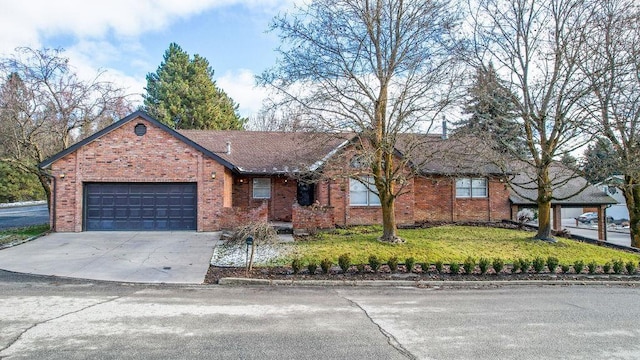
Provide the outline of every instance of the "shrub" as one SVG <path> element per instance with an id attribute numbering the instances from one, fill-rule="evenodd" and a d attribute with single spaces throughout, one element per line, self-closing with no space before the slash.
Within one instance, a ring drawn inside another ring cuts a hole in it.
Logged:
<path id="1" fill-rule="evenodd" d="M 603 265 L 602 269 L 604 274 L 609 274 L 611 270 L 611 266 L 612 267 L 610 262 L 607 262 Z"/>
<path id="2" fill-rule="evenodd" d="M 556 272 L 556 270 L 559 264 L 559 262 L 558 258 L 551 256 L 550 255 L 547 259 L 546 264 L 550 273 L 555 274 Z"/>
<path id="3" fill-rule="evenodd" d="M 561 270 L 563 274 L 567 274 L 570 270 L 570 265 L 566 264 L 562 264 L 561 266 Z"/>
<path id="4" fill-rule="evenodd" d="M 327 258 L 325 258 L 320 262 L 320 266 L 324 274 L 328 274 L 333 264 L 332 261 Z"/>
<path id="5" fill-rule="evenodd" d="M 481 274 L 485 274 L 489 268 L 491 263 L 489 259 L 481 257 L 479 260 L 478 265 L 479 269 Z"/>
<path id="6" fill-rule="evenodd" d="M 514 274 L 518 272 L 519 271 L 521 266 L 520 261 L 521 260 L 517 259 L 513 261 L 512 268 L 511 272 Z"/>
<path id="7" fill-rule="evenodd" d="M 396 256 L 392 256 L 387 260 L 387 264 L 391 272 L 395 272 L 397 269 L 398 263 L 398 259 Z"/>
<path id="8" fill-rule="evenodd" d="M 358 273 L 364 273 L 365 271 L 365 264 L 357 264 L 356 266 Z"/>
<path id="9" fill-rule="evenodd" d="M 232 236 L 230 242 L 234 243 L 245 244 L 246 238 L 250 236 L 253 237 L 255 244 L 260 245 L 270 243 L 277 243 L 279 239 L 277 232 L 270 224 L 265 221 L 256 221 L 242 226 L 236 227 Z"/>
<path id="10" fill-rule="evenodd" d="M 632 261 L 628 261 L 625 266 L 628 274 L 631 275 L 635 274 L 636 272 L 636 266 L 634 262 Z"/>
<path id="11" fill-rule="evenodd" d="M 587 264 L 588 273 L 591 274 L 595 274 L 598 266 L 596 262 L 594 261 L 592 261 Z"/>
<path id="12" fill-rule="evenodd" d="M 471 257 L 467 257 L 463 263 L 463 268 L 465 273 L 467 274 L 471 274 L 474 272 L 476 264 L 475 260 Z"/>
<path id="13" fill-rule="evenodd" d="M 520 260 L 519 258 L 520 264 L 520 269 L 522 273 L 526 273 L 528 272 L 530 267 L 531 267 L 531 261 L 530 261 L 527 259 L 521 258 Z"/>
<path id="14" fill-rule="evenodd" d="M 576 274 L 580 274 L 584 268 L 584 263 L 582 260 L 578 260 L 574 262 L 573 267 Z"/>
<path id="15" fill-rule="evenodd" d="M 614 260 L 613 263 L 613 270 L 615 274 L 620 274 L 622 273 L 624 268 L 624 264 L 622 260 Z"/>
<path id="16" fill-rule="evenodd" d="M 434 266 L 436 270 L 438 273 L 442 273 L 443 271 L 443 262 L 440 260 L 439 260 L 435 262 Z"/>
<path id="17" fill-rule="evenodd" d="M 381 265 L 381 263 L 377 256 L 373 255 L 371 255 L 368 260 L 369 264 L 369 265 L 374 273 L 378 271 Z"/>
<path id="18" fill-rule="evenodd" d="M 298 274 L 302 267 L 302 261 L 298 258 L 294 258 L 291 263 L 293 274 Z"/>
<path id="19" fill-rule="evenodd" d="M 546 263 L 544 259 L 540 257 L 535 257 L 532 263 L 532 265 L 535 272 L 536 273 L 540 273 L 544 270 Z"/>
<path id="20" fill-rule="evenodd" d="M 318 266 L 316 262 L 314 261 L 310 261 L 307 266 L 307 268 L 309 272 L 310 275 L 314 275 L 316 271 Z"/>
<path id="21" fill-rule="evenodd" d="M 338 264 L 343 273 L 347 273 L 347 272 L 351 265 L 351 260 L 349 254 L 343 254 L 339 256 L 338 260 Z"/>
<path id="22" fill-rule="evenodd" d="M 414 270 L 413 269 L 415 263 L 415 259 L 412 257 L 410 257 L 405 259 L 405 264 L 406 270 L 409 274 L 410 273 Z"/>
<path id="23" fill-rule="evenodd" d="M 516 214 L 516 218 L 517 220 L 520 224 L 521 225 L 527 222 L 532 221 L 535 217 L 535 215 L 532 210 L 528 209 L 522 209 Z"/>
<path id="24" fill-rule="evenodd" d="M 454 262 L 449 265 L 450 273 L 453 274 L 459 274 L 460 266 L 460 264 L 456 262 Z"/>
<path id="25" fill-rule="evenodd" d="M 424 262 L 419 264 L 421 268 L 422 273 L 426 273 L 428 272 L 430 267 L 429 263 Z"/>
<path id="26" fill-rule="evenodd" d="M 504 266 L 504 261 L 500 258 L 495 258 L 494 260 L 493 258 L 492 266 L 496 274 L 498 274 L 503 270 Z"/>

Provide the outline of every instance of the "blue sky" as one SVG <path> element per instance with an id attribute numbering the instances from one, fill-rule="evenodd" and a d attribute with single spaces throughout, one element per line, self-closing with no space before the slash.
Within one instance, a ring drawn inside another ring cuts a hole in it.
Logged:
<path id="1" fill-rule="evenodd" d="M 100 69 L 106 70 L 108 79 L 136 94 L 142 93 L 146 82 L 145 77 L 147 73 L 156 71 L 164 53 L 171 42 L 176 42 L 189 54 L 198 54 L 208 59 L 215 72 L 214 79 L 240 106 L 242 116 L 251 116 L 257 112 L 266 93 L 264 89 L 254 88 L 254 75 L 275 64 L 276 56 L 274 49 L 279 45 L 276 34 L 266 32 L 271 19 L 277 14 L 293 7 L 294 0 L 112 0 L 101 2 L 74 0 L 34 0 L 28 1 L 0 0 L 0 54 L 7 55 L 20 46 L 56 48 L 62 47 L 80 76 L 90 78 Z"/>

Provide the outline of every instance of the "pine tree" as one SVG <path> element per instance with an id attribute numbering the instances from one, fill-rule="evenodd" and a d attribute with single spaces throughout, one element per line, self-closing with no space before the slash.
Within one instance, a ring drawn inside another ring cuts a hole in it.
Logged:
<path id="1" fill-rule="evenodd" d="M 592 183 L 599 183 L 613 175 L 622 174 L 620 164 L 618 160 L 618 156 L 609 140 L 600 136 L 594 143 L 590 144 L 584 152 L 583 172 L 586 179 Z"/>
<path id="2" fill-rule="evenodd" d="M 238 115 L 238 106 L 223 90 L 218 88 L 213 80 L 214 73 L 207 59 L 196 54 L 192 59 L 177 43 L 171 43 L 164 55 L 163 60 L 156 72 L 147 74 L 147 92 L 144 98 L 144 108 L 151 115 L 172 128 L 181 129 L 216 129 L 220 130 L 237 129 L 242 129 L 246 120 Z"/>
<path id="3" fill-rule="evenodd" d="M 468 90 L 470 98 L 464 110 L 470 117 L 456 123 L 458 127 L 455 132 L 464 132 L 478 134 L 482 136 L 489 136 L 496 144 L 496 149 L 500 151 L 505 152 L 517 150 L 516 152 L 524 151 L 524 142 L 521 135 L 521 128 L 516 120 L 516 114 L 513 103 L 513 94 L 501 82 L 491 63 L 486 67 L 479 67 L 475 76 L 473 85 Z"/>

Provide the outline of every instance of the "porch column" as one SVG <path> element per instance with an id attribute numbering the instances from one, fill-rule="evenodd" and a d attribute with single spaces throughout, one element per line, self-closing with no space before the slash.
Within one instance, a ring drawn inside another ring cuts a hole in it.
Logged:
<path id="1" fill-rule="evenodd" d="M 561 214 L 561 205 L 557 204 L 553 206 L 553 229 L 557 231 L 561 231 L 562 229 Z"/>
<path id="2" fill-rule="evenodd" d="M 603 241 L 605 241 L 606 221 L 606 219 L 604 215 L 605 211 L 604 212 L 605 206 L 601 204 L 598 208 L 597 212 L 598 218 L 598 240 Z"/>
<path id="3" fill-rule="evenodd" d="M 511 220 L 514 221 L 518 221 L 517 216 L 517 214 L 519 210 L 519 206 L 515 204 L 512 204 L 511 207 Z"/>

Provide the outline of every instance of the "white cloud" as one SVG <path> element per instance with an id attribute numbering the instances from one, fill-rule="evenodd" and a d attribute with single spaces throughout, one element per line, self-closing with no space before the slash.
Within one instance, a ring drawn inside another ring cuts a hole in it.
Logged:
<path id="1" fill-rule="evenodd" d="M 255 75 L 252 71 L 246 69 L 242 69 L 234 72 L 227 72 L 221 77 L 216 79 L 216 84 L 228 94 L 235 102 L 239 104 L 239 111 L 242 116 L 247 117 L 257 113 L 261 108 L 263 99 L 267 98 L 267 89 L 256 86 Z"/>
<path id="2" fill-rule="evenodd" d="M 60 47 L 47 41 L 60 36 L 69 40 L 63 55 L 69 57 L 71 65 L 76 68 L 78 75 L 84 79 L 92 79 L 98 71 L 106 70 L 106 78 L 127 89 L 129 93 L 141 94 L 147 81 L 138 74 L 129 74 L 117 69 L 119 61 L 126 61 L 137 69 L 155 69 L 156 64 L 144 64 L 142 59 L 133 56 L 129 59 L 123 56 L 144 52 L 144 44 L 140 43 L 139 36 L 149 32 L 166 30 L 174 23 L 212 9 L 239 5 L 246 11 L 271 14 L 287 9 L 300 0 L 122 0 L 96 1 L 72 0 L 32 0 L 28 1 L 0 0 L 0 56 L 10 55 L 16 47 L 30 47 L 35 49 L 45 47 Z M 225 73 L 217 82 L 239 105 L 242 116 L 249 116 L 259 110 L 266 91 L 255 87 L 253 72 L 240 69 Z"/>

